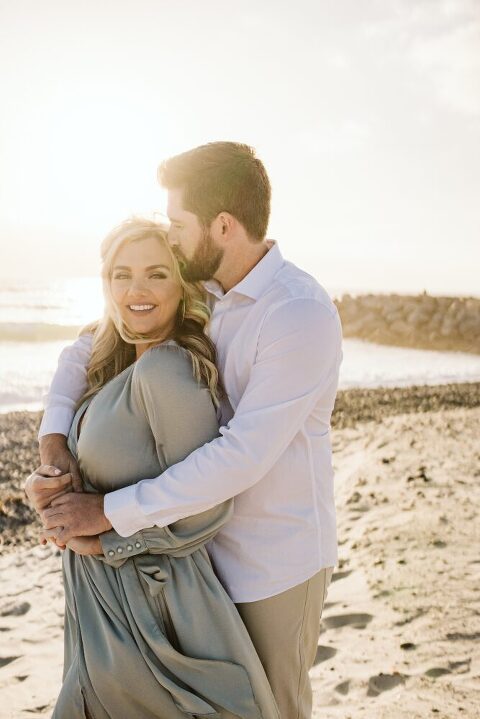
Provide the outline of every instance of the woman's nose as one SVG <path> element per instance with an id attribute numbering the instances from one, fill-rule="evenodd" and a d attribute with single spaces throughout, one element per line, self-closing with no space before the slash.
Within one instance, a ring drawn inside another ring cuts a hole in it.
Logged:
<path id="1" fill-rule="evenodd" d="M 129 286 L 128 291 L 131 294 L 146 293 L 147 289 L 145 285 L 145 281 L 142 279 L 133 279 Z"/>

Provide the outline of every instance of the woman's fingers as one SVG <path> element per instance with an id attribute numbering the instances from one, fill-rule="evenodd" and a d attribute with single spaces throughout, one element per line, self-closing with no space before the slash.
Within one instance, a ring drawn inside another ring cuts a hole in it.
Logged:
<path id="1" fill-rule="evenodd" d="M 66 548 L 64 543 L 57 541 L 57 537 L 64 528 L 61 526 L 57 526 L 50 529 L 44 529 L 40 534 L 40 541 L 43 546 L 49 542 L 50 542 L 62 549 Z"/>

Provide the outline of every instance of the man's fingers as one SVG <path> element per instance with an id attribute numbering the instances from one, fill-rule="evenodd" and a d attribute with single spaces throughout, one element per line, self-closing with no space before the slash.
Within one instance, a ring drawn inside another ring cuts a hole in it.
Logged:
<path id="1" fill-rule="evenodd" d="M 46 464 L 42 464 L 34 473 L 39 474 L 45 476 L 60 476 L 62 473 L 61 469 L 55 466 Z"/>
<path id="2" fill-rule="evenodd" d="M 44 511 L 40 512 L 40 516 L 44 529 L 51 529 L 57 526 L 63 526 L 66 520 L 66 515 L 60 512 L 61 511 L 53 512 L 48 510 Z M 49 515 L 45 513 L 49 511 Z"/>
<path id="3" fill-rule="evenodd" d="M 51 501 L 50 505 L 51 509 L 62 505 L 67 504 L 71 501 L 71 496 L 70 498 L 69 493 L 62 493 L 62 494 Z"/>
<path id="4" fill-rule="evenodd" d="M 62 527 L 58 526 L 52 528 L 43 530 L 40 535 L 40 538 L 43 539 L 47 540 L 51 538 L 55 538 L 59 533 L 61 531 Z"/>
<path id="5" fill-rule="evenodd" d="M 43 522 L 43 526 L 45 530 L 56 529 L 54 528 L 58 526 L 58 523 L 63 519 L 59 516 L 54 516 L 56 517 L 46 518 Z"/>
<path id="6" fill-rule="evenodd" d="M 73 492 L 83 492 L 84 490 L 83 482 L 76 462 L 72 461 L 70 465 L 70 472 L 72 480 Z"/>
<path id="7" fill-rule="evenodd" d="M 45 490 L 65 487 L 71 483 L 72 479 L 70 473 L 65 474 L 58 476 L 45 476 L 41 475 L 37 472 L 32 477 L 32 482 L 35 490 Z"/>

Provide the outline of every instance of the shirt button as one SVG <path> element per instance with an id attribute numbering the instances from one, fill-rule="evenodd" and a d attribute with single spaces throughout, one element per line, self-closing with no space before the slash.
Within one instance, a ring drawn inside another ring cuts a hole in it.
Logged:
<path id="1" fill-rule="evenodd" d="M 135 541 L 135 547 L 137 548 L 141 548 L 141 543 L 137 541 L 136 543 Z"/>
<path id="2" fill-rule="evenodd" d="M 117 549 L 117 553 L 121 553 L 119 554 L 123 553 L 123 549 L 122 547 L 118 547 Z"/>
<path id="3" fill-rule="evenodd" d="M 113 550 L 109 550 L 108 553 L 109 556 L 114 556 L 115 552 Z"/>
<path id="4" fill-rule="evenodd" d="M 133 547 L 131 544 L 128 544 L 127 546 L 127 550 L 130 551 L 132 551 Z"/>

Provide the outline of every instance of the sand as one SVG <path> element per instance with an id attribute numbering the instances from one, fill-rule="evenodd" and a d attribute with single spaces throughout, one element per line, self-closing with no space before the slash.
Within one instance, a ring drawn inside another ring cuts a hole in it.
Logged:
<path id="1" fill-rule="evenodd" d="M 478 510 L 480 495 L 480 388 L 479 384 L 402 390 L 359 390 L 340 393 L 333 432 L 340 559 L 326 602 L 317 660 L 313 673 L 315 719 L 377 719 L 431 717 L 479 717 L 480 697 L 480 571 Z M 61 683 L 63 602 L 59 551 L 34 545 L 37 528 L 22 498 L 21 479 L 36 458 L 33 438 L 39 415 L 18 413 L 0 417 L 0 517 L 4 539 L 0 564 L 0 719 L 49 718 Z"/>

